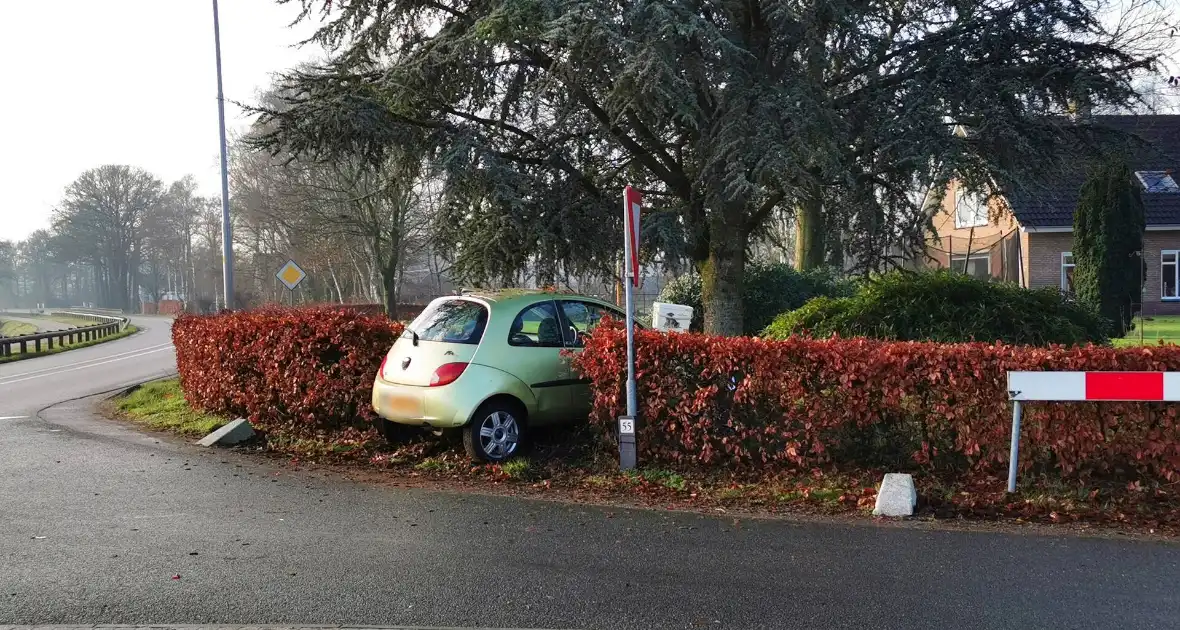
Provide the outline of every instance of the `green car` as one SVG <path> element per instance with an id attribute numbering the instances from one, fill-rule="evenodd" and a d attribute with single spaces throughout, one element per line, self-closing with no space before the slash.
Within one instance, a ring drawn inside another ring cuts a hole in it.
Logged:
<path id="1" fill-rule="evenodd" d="M 568 294 L 516 290 L 510 291 L 450 296 L 435 299 L 405 330 L 383 360 L 372 390 L 372 403 L 387 438 L 396 439 L 404 425 L 444 429 L 461 428 L 465 447 L 472 459 L 494 462 L 505 461 L 520 450 L 528 428 L 585 418 L 591 407 L 589 381 L 573 373 L 566 351 L 582 348 L 584 337 L 606 316 L 619 320 L 625 315 L 612 304 L 593 298 Z"/>

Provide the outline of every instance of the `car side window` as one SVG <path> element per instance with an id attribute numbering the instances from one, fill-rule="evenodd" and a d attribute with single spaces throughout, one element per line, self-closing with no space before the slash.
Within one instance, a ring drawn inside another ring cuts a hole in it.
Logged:
<path id="1" fill-rule="evenodd" d="M 552 301 L 546 301 L 529 306 L 518 314 L 510 327 L 508 343 L 512 346 L 527 347 L 564 347 L 557 311 Z"/>
<path id="2" fill-rule="evenodd" d="M 566 345 L 572 347 L 582 347 L 584 343 L 584 335 L 590 334 L 603 318 L 608 316 L 617 319 L 622 319 L 622 314 L 596 304 L 585 302 L 569 300 L 563 300 L 561 304 Z"/>

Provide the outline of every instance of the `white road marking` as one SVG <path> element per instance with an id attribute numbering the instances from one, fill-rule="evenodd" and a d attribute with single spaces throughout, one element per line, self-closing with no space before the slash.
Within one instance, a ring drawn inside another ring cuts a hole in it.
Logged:
<path id="1" fill-rule="evenodd" d="M 141 352 L 131 355 L 88 364 L 30 376 L 16 375 L 22 378 L 0 379 L 0 387 L 48 376 L 54 376 L 60 374 L 91 368 L 115 362 L 139 358 L 146 355 L 167 350 L 172 350 L 171 344 L 167 346 Z"/>
<path id="2" fill-rule="evenodd" d="M 29 417 L 27 416 L 0 416 L 0 421 L 5 420 L 25 419 Z"/>
<path id="3" fill-rule="evenodd" d="M 88 364 L 95 364 L 119 357 L 140 353 L 146 350 L 151 350 L 162 348 L 171 347 L 171 343 L 165 343 L 136 349 L 110 355 L 106 355 L 72 363 L 65 366 L 59 366 L 26 371 L 0 376 L 0 381 L 42 373 L 53 372 L 59 371 L 64 367 L 71 367 L 82 366 Z"/>

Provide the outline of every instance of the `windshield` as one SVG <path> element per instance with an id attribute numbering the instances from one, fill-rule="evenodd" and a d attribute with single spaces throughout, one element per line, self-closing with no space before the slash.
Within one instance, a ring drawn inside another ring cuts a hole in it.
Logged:
<path id="1" fill-rule="evenodd" d="M 416 334 L 420 341 L 432 341 L 452 343 L 478 344 L 482 338 L 488 317 L 488 310 L 483 304 L 471 300 L 453 299 L 433 302 L 407 327 L 403 336 Z"/>

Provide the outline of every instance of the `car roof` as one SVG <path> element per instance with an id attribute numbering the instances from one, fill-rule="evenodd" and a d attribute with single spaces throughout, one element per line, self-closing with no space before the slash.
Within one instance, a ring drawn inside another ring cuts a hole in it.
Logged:
<path id="1" fill-rule="evenodd" d="M 455 297 L 465 297 L 479 299 L 498 306 L 522 306 L 546 299 L 579 299 L 614 307 L 610 302 L 601 299 L 565 291 L 515 288 L 493 290 L 468 290 Z"/>

